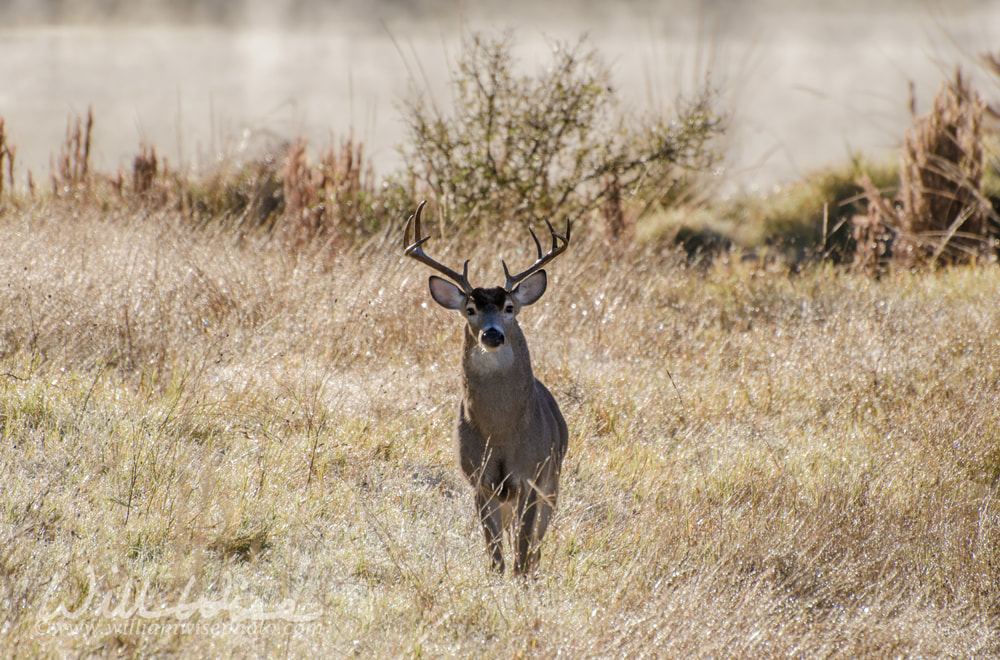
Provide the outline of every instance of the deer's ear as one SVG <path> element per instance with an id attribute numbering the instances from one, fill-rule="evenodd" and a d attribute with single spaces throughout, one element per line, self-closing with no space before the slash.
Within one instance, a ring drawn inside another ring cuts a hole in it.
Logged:
<path id="1" fill-rule="evenodd" d="M 465 303 L 466 295 L 454 284 L 436 276 L 429 277 L 429 288 L 433 299 L 440 305 L 448 309 L 460 309 Z"/>
<path id="2" fill-rule="evenodd" d="M 540 270 L 530 276 L 521 282 L 510 294 L 516 299 L 520 306 L 527 306 L 532 304 L 538 300 L 546 290 L 547 282 L 547 276 L 544 270 Z"/>

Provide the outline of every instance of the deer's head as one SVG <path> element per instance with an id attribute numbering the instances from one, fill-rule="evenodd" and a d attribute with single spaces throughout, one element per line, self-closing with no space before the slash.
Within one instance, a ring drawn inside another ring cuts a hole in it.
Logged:
<path id="1" fill-rule="evenodd" d="M 421 202 L 416 211 L 409 219 L 404 234 L 405 254 L 427 265 L 446 276 L 447 280 L 437 276 L 430 276 L 429 285 L 432 298 L 444 308 L 461 311 L 468 324 L 469 331 L 484 351 L 493 352 L 500 350 L 505 344 L 521 308 L 535 303 L 546 290 L 547 276 L 542 267 L 566 250 L 570 237 L 571 226 L 568 222 L 565 236 L 556 233 L 547 219 L 545 221 L 552 237 L 552 249 L 544 255 L 534 231 L 529 228 L 537 249 L 538 257 L 535 263 L 523 272 L 512 276 L 505 262 L 502 262 L 506 279 L 504 286 L 491 288 L 473 287 L 468 280 L 468 260 L 464 262 L 462 274 L 437 262 L 425 254 L 421 246 L 430 238 L 421 236 L 420 216 L 426 202 Z M 410 224 L 414 225 L 413 242 L 407 245 Z"/>

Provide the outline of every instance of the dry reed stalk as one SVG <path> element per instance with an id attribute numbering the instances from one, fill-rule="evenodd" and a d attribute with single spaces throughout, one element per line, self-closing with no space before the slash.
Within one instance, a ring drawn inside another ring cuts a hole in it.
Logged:
<path id="1" fill-rule="evenodd" d="M 363 144 L 351 135 L 341 141 L 339 150 L 331 146 L 323 156 L 318 167 L 322 175 L 322 190 L 329 206 L 336 209 L 336 222 L 344 229 L 353 229 L 357 222 L 357 207 L 362 199 L 374 196 L 374 171 L 372 165 L 364 162 Z"/>
<path id="2" fill-rule="evenodd" d="M 359 205 L 366 199 L 371 199 L 375 194 L 374 183 L 374 171 L 370 163 L 365 163 L 362 143 L 350 136 L 341 142 L 339 149 L 331 146 L 315 165 L 311 162 L 306 151 L 306 141 L 299 140 L 292 144 L 287 153 L 282 175 L 282 185 L 285 207 L 284 236 L 297 250 L 318 238 L 325 238 L 335 234 L 352 233 L 357 227 Z"/>
<path id="3" fill-rule="evenodd" d="M 158 165 L 155 147 L 142 144 L 140 147 L 140 151 L 135 157 L 133 161 L 133 183 L 134 191 L 137 196 L 148 196 L 153 188 L 158 171 Z"/>
<path id="4" fill-rule="evenodd" d="M 985 162 L 982 134 L 982 119 L 986 104 L 960 73 L 956 72 L 955 81 L 942 85 L 930 113 L 916 119 L 906 136 L 901 173 L 900 200 L 902 204 L 900 226 L 905 235 L 915 235 L 916 240 L 905 240 L 902 246 L 905 257 L 920 251 L 925 258 L 929 253 L 943 254 L 946 250 L 952 259 L 959 259 L 970 250 L 974 254 L 983 248 L 987 233 L 988 206 L 984 202 L 982 183 Z M 956 220 L 964 216 L 964 220 L 954 227 Z"/>
<path id="5" fill-rule="evenodd" d="M 2 198 L 4 189 L 3 168 L 5 158 L 7 162 L 7 170 L 11 193 L 13 193 L 14 182 L 13 173 L 14 163 L 16 148 L 8 142 L 5 127 L 5 119 L 0 116 L 0 198 Z"/>
<path id="6" fill-rule="evenodd" d="M 296 248 L 300 248 L 320 232 L 322 218 L 322 208 L 316 204 L 317 191 L 319 187 L 316 177 L 316 173 L 311 167 L 307 153 L 305 140 L 296 141 L 289 147 L 282 175 L 282 188 L 285 205 L 285 222 L 283 226 L 284 237 Z"/>
<path id="7" fill-rule="evenodd" d="M 89 173 L 89 160 L 92 132 L 94 122 L 93 117 L 92 107 L 88 107 L 86 123 L 78 116 L 71 116 L 67 121 L 66 133 L 58 161 L 53 169 L 52 176 L 53 190 L 56 195 L 84 189 Z"/>
<path id="8" fill-rule="evenodd" d="M 996 53 L 985 52 L 980 55 L 980 61 L 988 72 L 1000 80 L 1000 50 Z M 1000 119 L 1000 100 L 997 104 L 987 104 L 986 111 L 993 119 Z"/>
<path id="9" fill-rule="evenodd" d="M 893 241 L 897 233 L 896 226 L 896 211 L 875 186 L 868 174 L 864 174 L 857 182 L 868 202 L 867 215 L 858 215 L 853 218 L 851 230 L 855 245 L 855 264 L 867 270 L 873 271 L 883 266 L 892 254 Z"/>
<path id="10" fill-rule="evenodd" d="M 172 200 L 178 201 L 183 208 L 185 207 L 184 178 L 179 176 L 171 180 L 168 176 L 170 172 L 166 158 L 160 158 L 154 146 L 141 142 L 139 152 L 133 157 L 132 172 L 132 191 L 133 199 L 140 204 L 151 207 L 160 207 Z M 118 197 L 122 197 L 124 181 L 124 176 L 120 168 L 116 175 L 108 178 Z M 189 215 L 185 210 L 185 216 Z"/>
<path id="11" fill-rule="evenodd" d="M 902 158 L 899 191 L 891 203 L 883 198 L 866 175 L 858 181 L 869 203 L 867 215 L 855 219 L 856 263 L 868 267 L 876 266 L 890 257 L 905 263 L 933 263 L 941 259 L 951 262 L 974 259 L 988 252 L 990 245 L 988 219 L 993 212 L 983 193 L 983 176 L 985 167 L 982 122 L 986 104 L 958 71 L 954 80 L 943 84 L 929 113 L 915 118 L 906 135 Z"/>

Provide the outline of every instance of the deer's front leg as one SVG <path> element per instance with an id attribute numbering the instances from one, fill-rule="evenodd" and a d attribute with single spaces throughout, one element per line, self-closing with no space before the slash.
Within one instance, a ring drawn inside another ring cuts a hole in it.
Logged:
<path id="1" fill-rule="evenodd" d="M 502 553 L 502 520 L 500 508 L 500 504 L 493 494 L 480 489 L 476 491 L 475 500 L 477 509 L 483 528 L 488 553 L 490 554 L 492 567 L 497 573 L 504 573 L 504 563 Z"/>
<path id="2" fill-rule="evenodd" d="M 536 515 L 538 507 L 537 494 L 534 488 L 529 486 L 523 490 L 518 497 L 515 518 L 517 542 L 514 571 L 516 575 L 523 575 L 530 574 L 534 569 L 537 546 L 534 532 Z"/>

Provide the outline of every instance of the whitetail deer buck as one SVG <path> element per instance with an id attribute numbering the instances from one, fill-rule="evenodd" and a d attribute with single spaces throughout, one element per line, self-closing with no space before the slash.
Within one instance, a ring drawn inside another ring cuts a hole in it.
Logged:
<path id="1" fill-rule="evenodd" d="M 552 249 L 544 255 L 534 231 L 530 230 L 538 252 L 538 260 L 527 270 L 512 276 L 502 261 L 507 283 L 503 287 L 475 288 L 468 282 L 468 259 L 461 274 L 429 258 L 421 247 L 430 237 L 421 237 L 420 214 L 426 202 L 422 202 L 408 221 L 403 238 L 405 254 L 433 268 L 455 284 L 433 275 L 429 280 L 430 295 L 440 306 L 461 312 L 466 321 L 462 365 L 462 395 L 454 432 L 461 469 L 474 488 L 476 505 L 494 570 L 503 573 L 502 533 L 507 529 L 513 550 L 515 575 L 533 574 L 540 557 L 540 545 L 556 504 L 561 464 L 567 448 L 568 434 L 566 423 L 553 396 L 533 375 L 527 343 L 516 319 L 521 308 L 535 303 L 546 290 L 547 276 L 542 267 L 567 250 L 571 227 L 568 223 L 565 237 L 556 233 L 546 218 L 552 238 Z M 410 224 L 414 225 L 413 243 L 407 244 Z"/>

